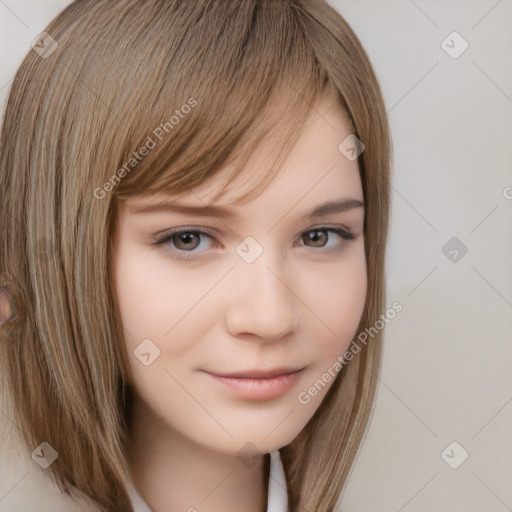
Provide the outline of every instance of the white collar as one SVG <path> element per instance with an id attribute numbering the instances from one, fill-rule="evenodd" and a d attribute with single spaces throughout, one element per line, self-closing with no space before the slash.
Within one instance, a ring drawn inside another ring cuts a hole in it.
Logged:
<path id="1" fill-rule="evenodd" d="M 268 497 L 267 512 L 288 512 L 287 488 L 285 475 L 279 451 L 270 452 L 270 470 L 268 492 Z M 132 485 L 128 490 L 131 501 L 135 512 L 153 512 L 144 501 L 135 488 Z"/>

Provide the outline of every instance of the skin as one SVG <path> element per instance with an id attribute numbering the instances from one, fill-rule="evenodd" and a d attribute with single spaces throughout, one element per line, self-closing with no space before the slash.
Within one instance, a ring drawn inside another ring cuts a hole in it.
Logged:
<path id="1" fill-rule="evenodd" d="M 316 103 L 300 139 L 273 181 L 258 197 L 232 207 L 239 220 L 192 216 L 166 211 L 136 212 L 137 208 L 167 198 L 133 198 L 120 206 L 114 237 L 116 286 L 130 368 L 130 381 L 136 392 L 133 417 L 133 452 L 131 463 L 134 485 L 154 512 L 197 510 L 201 512 L 260 512 L 266 508 L 268 479 L 263 455 L 289 444 L 309 422 L 333 382 L 307 404 L 298 403 L 298 393 L 309 389 L 348 347 L 355 334 L 366 300 L 367 280 L 364 246 L 364 207 L 356 207 L 311 221 L 299 219 L 321 203 L 347 197 L 364 201 L 357 161 L 349 161 L 337 147 L 352 131 L 350 122 L 334 96 L 324 96 Z M 224 373 L 254 369 L 269 369 L 283 366 L 303 368 L 294 387 L 281 397 L 265 400 L 245 400 L 201 370 Z M 268 160 L 268 142 L 254 153 L 246 168 L 217 205 L 230 205 L 245 191 L 251 179 Z M 189 205 L 211 204 L 210 200 L 225 182 L 224 170 L 206 184 L 185 194 L 168 198 Z M 176 236 L 159 246 L 152 244 L 157 233 L 196 224 L 191 230 L 212 229 L 212 236 L 198 234 L 187 240 Z M 250 265 L 236 253 L 236 248 L 249 235 L 264 249 L 261 255 Z M 148 337 L 161 352 L 149 366 L 143 365 L 133 352 Z M 252 443 L 254 458 L 250 468 L 236 454 L 248 443 Z M 325 231 L 325 227 L 347 229 L 356 237 L 348 241 L 333 232 Z M 192 253 L 192 261 L 173 259 L 173 254 Z M 305 235 L 319 227 L 316 241 Z"/>
<path id="2" fill-rule="evenodd" d="M 7 289 L 0 288 L 0 322 L 8 322 L 12 320 L 14 316 L 14 310 L 13 301 L 12 297 L 10 293 Z"/>

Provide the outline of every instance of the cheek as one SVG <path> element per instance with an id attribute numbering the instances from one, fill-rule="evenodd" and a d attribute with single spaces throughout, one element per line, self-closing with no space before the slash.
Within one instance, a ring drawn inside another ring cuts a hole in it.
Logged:
<path id="1" fill-rule="evenodd" d="M 365 305 L 367 290 L 367 272 L 364 254 L 364 247 L 361 243 L 360 250 L 353 253 L 349 259 L 339 264 L 327 265 L 319 270 L 318 275 L 311 277 L 308 282 L 308 291 L 307 296 L 312 300 L 308 304 L 315 318 L 310 325 L 316 325 L 317 329 L 313 334 L 318 343 L 314 348 L 323 364 L 329 364 L 336 360 L 337 356 L 343 353 L 357 334 L 357 330 Z M 323 286 L 318 285 L 323 282 Z"/>
<path id="2" fill-rule="evenodd" d="M 160 311 L 165 301 L 158 287 L 154 288 L 156 282 L 158 285 L 156 268 L 143 263 L 142 258 L 134 251 L 127 249 L 118 254 L 116 270 L 117 295 L 125 334 L 131 341 L 135 341 L 141 337 L 148 337 L 161 330 L 161 326 L 155 323 L 155 318 L 162 318 Z"/>
<path id="3" fill-rule="evenodd" d="M 317 286 L 313 288 L 313 282 L 309 281 L 309 288 L 317 291 L 308 295 L 312 299 L 311 308 L 317 316 L 309 324 L 309 338 L 312 342 L 308 345 L 307 350 L 313 363 L 301 382 L 296 398 L 305 424 L 314 414 L 344 367 L 341 363 L 343 355 L 357 335 L 357 330 L 365 305 L 367 290 L 367 271 L 363 247 L 356 257 L 322 269 L 316 277 Z M 325 287 L 320 289 L 317 283 L 324 283 Z"/>
<path id="4" fill-rule="evenodd" d="M 181 381 L 181 373 L 198 362 L 193 360 L 194 348 L 203 335 L 201 330 L 204 322 L 198 322 L 197 313 L 200 308 L 199 298 L 207 292 L 209 282 L 207 278 L 204 288 L 191 281 L 186 273 L 176 274 L 162 257 L 156 258 L 148 252 L 126 244 L 117 252 L 116 267 L 116 289 L 123 330 L 123 348 L 126 352 L 128 363 L 128 379 L 146 401 L 158 409 L 157 403 L 165 398 L 161 395 L 163 389 L 171 396 L 180 397 L 181 389 L 165 370 L 168 370 Z M 178 360 L 180 365 L 172 364 Z M 181 398 L 186 403 L 186 396 Z"/>
<path id="5" fill-rule="evenodd" d="M 164 348 L 162 344 L 166 343 L 166 350 L 170 349 L 177 354 L 186 350 L 188 337 L 174 336 L 184 320 L 190 324 L 190 319 L 195 314 L 191 306 L 198 302 L 198 297 L 205 293 L 190 281 L 185 274 L 176 275 L 162 257 L 156 258 L 144 251 L 131 250 L 128 246 L 124 251 L 119 252 L 116 264 L 117 295 L 128 349 L 132 349 L 144 339 L 148 338 L 154 341 L 160 348 Z M 165 342 L 174 338 L 171 344 Z"/>

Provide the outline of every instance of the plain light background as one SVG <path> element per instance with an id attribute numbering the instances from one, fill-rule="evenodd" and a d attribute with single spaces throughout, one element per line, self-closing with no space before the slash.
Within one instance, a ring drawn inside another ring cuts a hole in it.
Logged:
<path id="1" fill-rule="evenodd" d="M 330 0 L 358 34 L 379 77 L 388 111 L 394 146 L 393 205 L 387 259 L 387 306 L 398 300 L 404 308 L 385 328 L 383 370 L 371 423 L 340 504 L 342 512 L 503 512 L 512 510 L 512 53 L 512 0 Z M 0 99 L 2 113 L 13 76 L 34 39 L 70 0 L 0 0 L 0 36 L 1 46 Z M 63 511 L 75 510 L 55 489 L 29 454 L 15 459 L 6 445 L 0 457 L 0 512 Z M 457 59 L 447 54 L 458 55 L 467 41 L 468 47 Z"/>

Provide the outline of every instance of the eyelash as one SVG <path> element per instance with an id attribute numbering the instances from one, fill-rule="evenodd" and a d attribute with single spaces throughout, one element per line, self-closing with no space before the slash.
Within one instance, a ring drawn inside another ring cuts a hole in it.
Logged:
<path id="1" fill-rule="evenodd" d="M 154 242 L 154 245 L 161 246 L 171 241 L 173 237 L 178 236 L 183 233 L 204 235 L 213 239 L 213 235 L 205 231 L 194 229 L 197 226 L 191 226 L 189 227 L 181 228 L 168 232 Z M 350 231 L 337 227 L 322 226 L 316 228 L 310 229 L 302 233 L 300 239 L 305 235 L 312 232 L 320 232 L 324 231 L 336 234 L 348 242 L 352 241 L 356 238 Z M 195 258 L 193 251 L 185 251 L 181 249 L 174 249 L 168 246 L 167 249 L 176 254 L 171 257 L 180 260 L 190 260 Z M 323 247 L 319 247 L 318 249 L 323 249 Z"/>

